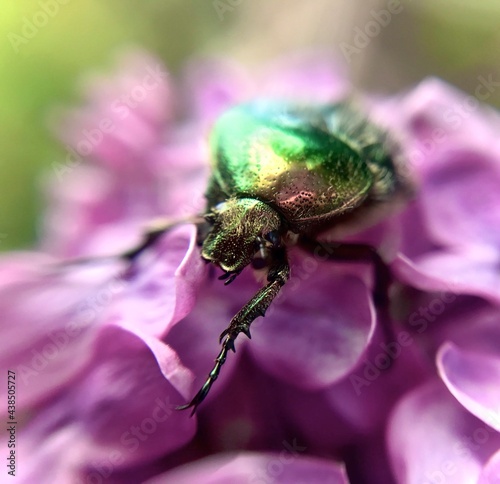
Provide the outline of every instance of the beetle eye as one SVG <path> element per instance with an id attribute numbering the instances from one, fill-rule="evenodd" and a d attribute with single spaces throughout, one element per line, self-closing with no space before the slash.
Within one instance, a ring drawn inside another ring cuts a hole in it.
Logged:
<path id="1" fill-rule="evenodd" d="M 265 234 L 264 235 L 264 239 L 265 239 L 270 242 L 273 246 L 277 247 L 279 245 L 280 241 L 281 238 L 279 233 L 276 229 Z"/>

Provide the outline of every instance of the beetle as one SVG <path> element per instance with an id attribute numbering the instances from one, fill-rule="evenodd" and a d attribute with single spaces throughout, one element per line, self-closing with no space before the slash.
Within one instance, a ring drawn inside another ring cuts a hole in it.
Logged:
<path id="1" fill-rule="evenodd" d="M 176 408 L 183 409 L 193 408 L 192 414 L 207 395 L 216 380 L 230 350 L 235 351 L 235 340 L 241 332 L 250 338 L 250 326 L 257 317 L 262 316 L 291 276 L 286 250 L 293 244 L 312 251 L 317 247 L 319 234 L 330 229 L 353 225 L 359 229 L 375 222 L 398 200 L 405 199 L 410 192 L 407 180 L 403 177 L 397 148 L 384 131 L 369 121 L 349 102 L 324 105 L 305 105 L 273 100 L 257 100 L 233 107 L 223 114 L 214 125 L 210 141 L 212 170 L 206 193 L 206 213 L 191 219 L 166 223 L 147 232 L 142 243 L 122 256 L 131 262 L 168 230 L 179 223 L 191 222 L 197 225 L 201 258 L 223 270 L 224 284 L 229 284 L 248 266 L 267 272 L 267 282 L 233 318 L 220 336 L 221 349 L 205 382 L 190 402 Z M 330 244 L 328 252 L 333 260 L 373 262 L 375 270 L 374 299 L 379 306 L 387 305 L 387 293 L 390 276 L 387 266 L 371 245 L 351 244 Z"/>

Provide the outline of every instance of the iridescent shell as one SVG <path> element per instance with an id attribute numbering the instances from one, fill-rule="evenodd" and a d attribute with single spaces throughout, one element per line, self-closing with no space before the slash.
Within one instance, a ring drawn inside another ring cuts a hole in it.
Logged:
<path id="1" fill-rule="evenodd" d="M 311 106 L 297 106 L 279 102 L 259 101 L 234 107 L 221 116 L 214 127 L 211 140 L 213 171 L 207 194 L 209 208 L 230 198 L 253 198 L 263 201 L 278 211 L 288 223 L 291 229 L 297 232 L 319 228 L 329 221 L 373 202 L 390 199 L 399 188 L 400 180 L 383 132 L 365 120 L 347 104 Z"/>

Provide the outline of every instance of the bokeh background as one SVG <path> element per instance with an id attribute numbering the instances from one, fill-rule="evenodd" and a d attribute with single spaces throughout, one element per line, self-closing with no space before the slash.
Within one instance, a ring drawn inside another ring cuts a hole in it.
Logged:
<path id="1" fill-rule="evenodd" d="M 78 100 L 78 86 L 87 75 L 108 69 L 118 52 L 130 46 L 139 46 L 149 49 L 163 59 L 173 75 L 180 75 L 185 62 L 194 56 L 207 55 L 228 56 L 251 66 L 297 50 L 319 48 L 346 63 L 356 87 L 376 92 L 395 93 L 430 75 L 443 78 L 473 95 L 481 77 L 500 82 L 500 1 L 496 0 L 380 0 L 51 0 L 5 0 L 0 17 L 0 196 L 0 250 L 29 247 L 36 243 L 38 219 L 45 205 L 38 186 L 44 173 L 50 172 L 52 163 L 63 157 L 63 149 L 55 140 L 49 128 L 50 115 L 57 106 L 70 105 Z M 487 101 L 496 106 L 500 106 L 500 89 L 495 87 Z"/>

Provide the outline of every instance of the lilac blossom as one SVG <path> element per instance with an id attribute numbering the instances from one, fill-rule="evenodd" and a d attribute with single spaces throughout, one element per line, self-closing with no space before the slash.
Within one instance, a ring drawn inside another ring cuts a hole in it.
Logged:
<path id="1" fill-rule="evenodd" d="M 405 482 L 500 482 L 500 189 L 500 147 L 498 136 L 499 115 L 437 79 L 426 80 L 409 92 L 390 98 L 360 97 L 369 114 L 399 141 L 408 177 L 415 181 L 416 195 L 406 206 L 368 230 L 349 235 L 349 240 L 373 244 L 388 263 L 394 278 L 389 315 L 378 312 L 372 300 L 372 270 L 367 264 L 338 264 L 291 249 L 292 279 L 265 316 L 254 321 L 251 342 L 240 337 L 213 390 L 193 418 L 173 408 L 188 401 L 207 376 L 217 352 L 218 335 L 260 285 L 249 268 L 229 288 L 221 285 L 200 258 L 193 225 L 173 229 L 130 265 L 112 258 L 81 265 L 61 264 L 63 259 L 116 254 L 139 243 L 144 226 L 155 217 L 184 217 L 202 212 L 209 165 L 206 138 L 216 117 L 231 105 L 256 97 L 288 97 L 303 102 L 337 102 L 351 91 L 345 75 L 319 55 L 290 57 L 249 76 L 242 67 L 225 61 L 197 61 L 188 66 L 180 83 L 175 83 L 158 60 L 140 51 L 122 58 L 114 76 L 90 79 L 83 106 L 66 114 L 57 130 L 67 152 L 44 181 L 49 203 L 39 252 L 5 255 L 1 260 L 2 364 L 18 376 L 19 474 L 23 482 L 288 482 Z"/>

